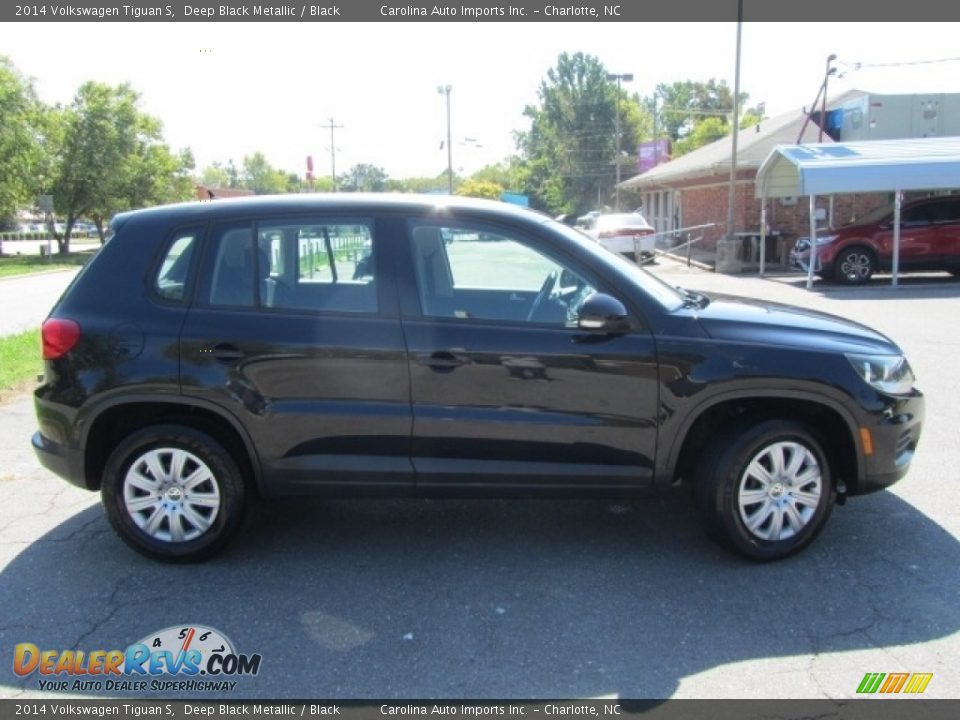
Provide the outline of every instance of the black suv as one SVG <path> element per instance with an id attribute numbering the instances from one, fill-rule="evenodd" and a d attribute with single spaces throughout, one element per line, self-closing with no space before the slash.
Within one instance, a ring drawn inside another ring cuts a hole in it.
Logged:
<path id="1" fill-rule="evenodd" d="M 924 402 L 901 350 L 884 335 L 844 319 L 772 303 L 675 289 L 583 237 L 580 233 L 536 213 L 498 203 L 432 197 L 336 195 L 256 198 L 178 205 L 120 214 L 112 222 L 112 237 L 78 276 L 43 324 L 44 383 L 35 391 L 39 428 L 32 443 L 43 465 L 81 487 L 101 491 L 107 515 L 121 537 L 141 553 L 167 560 L 200 559 L 221 548 L 241 526 L 245 508 L 259 498 L 293 494 L 424 496 L 622 495 L 686 484 L 711 534 L 751 559 L 776 559 L 806 546 L 823 526 L 835 501 L 888 486 L 906 474 L 920 435 Z"/>

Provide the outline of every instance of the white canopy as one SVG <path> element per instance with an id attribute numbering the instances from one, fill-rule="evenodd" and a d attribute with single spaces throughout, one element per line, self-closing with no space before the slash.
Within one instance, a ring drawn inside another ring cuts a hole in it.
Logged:
<path id="1" fill-rule="evenodd" d="M 758 170 L 755 187 L 756 197 L 781 197 L 873 192 L 946 189 L 960 187 L 960 137 L 941 137 L 799 145 L 778 145 L 771 151 Z"/>
<path id="2" fill-rule="evenodd" d="M 815 199 L 817 195 L 893 191 L 895 199 L 893 245 L 893 285 L 898 285 L 902 192 L 908 190 L 940 190 L 960 187 L 960 137 L 942 137 L 799 145 L 778 145 L 771 151 L 758 170 L 755 185 L 755 196 L 761 199 L 762 237 L 765 233 L 766 197 L 809 196 L 811 250 L 808 268 L 807 289 L 812 287 L 817 248 L 816 244 Z M 764 270 L 763 240 L 761 240 L 761 275 Z"/>

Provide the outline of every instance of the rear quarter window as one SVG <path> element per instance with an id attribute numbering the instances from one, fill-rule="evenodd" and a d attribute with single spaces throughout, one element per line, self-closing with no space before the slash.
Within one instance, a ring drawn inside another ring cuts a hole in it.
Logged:
<path id="1" fill-rule="evenodd" d="M 154 290 L 160 298 L 173 302 L 183 302 L 194 256 L 195 256 L 199 232 L 195 229 L 177 232 L 168 244 L 158 269 L 154 284 Z"/>

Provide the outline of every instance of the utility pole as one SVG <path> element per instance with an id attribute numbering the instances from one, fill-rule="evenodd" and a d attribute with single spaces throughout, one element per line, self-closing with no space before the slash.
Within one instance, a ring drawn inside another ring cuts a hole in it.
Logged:
<path id="1" fill-rule="evenodd" d="M 453 87 L 449 84 L 444 86 L 437 86 L 438 93 L 446 96 L 446 122 L 447 134 L 448 166 L 447 170 L 448 178 L 448 194 L 453 196 L 453 176 L 452 153 L 451 130 L 451 115 L 450 94 Z"/>
<path id="2" fill-rule="evenodd" d="M 335 168 L 335 154 L 336 150 L 335 145 L 335 129 L 342 128 L 345 126 L 341 125 L 336 125 L 333 117 L 330 117 L 328 125 L 320 125 L 321 129 L 330 129 L 330 142 L 331 164 L 331 178 L 333 185 L 333 191 L 337 192 L 337 184 Z"/>
<path id="3" fill-rule="evenodd" d="M 620 74 L 607 74 L 605 78 L 609 81 L 616 80 L 617 84 L 615 123 L 616 144 L 615 165 L 616 180 L 615 189 L 615 211 L 619 212 L 620 208 L 620 188 L 619 188 L 621 173 L 620 161 L 621 145 L 620 118 L 620 109 L 621 81 L 629 82 L 633 80 L 633 73 L 622 73 Z"/>
<path id="4" fill-rule="evenodd" d="M 734 81 L 732 129 L 732 146 L 728 208 L 727 235 L 732 241 L 735 231 L 735 218 L 736 196 L 735 190 L 737 166 L 739 112 L 741 41 L 742 20 L 743 14 L 742 0 L 738 0 L 738 6 L 736 44 L 735 78 Z"/>
<path id="5" fill-rule="evenodd" d="M 653 131 L 654 153 L 654 161 L 653 166 L 656 167 L 659 163 L 658 123 L 657 103 L 658 97 L 658 93 L 655 87 L 653 94 Z"/>
<path id="6" fill-rule="evenodd" d="M 827 121 L 826 116 L 827 90 L 829 76 L 837 70 L 831 67 L 831 63 L 838 57 L 834 54 L 830 54 L 826 60 L 826 69 L 823 84 L 823 88 L 821 109 L 818 138 L 818 142 L 822 142 L 824 129 Z"/>

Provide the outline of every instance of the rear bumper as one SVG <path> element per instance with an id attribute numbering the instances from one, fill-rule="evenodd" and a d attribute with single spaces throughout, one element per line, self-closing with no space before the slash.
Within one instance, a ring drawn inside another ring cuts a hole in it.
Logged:
<path id="1" fill-rule="evenodd" d="M 610 251 L 622 254 L 635 252 L 653 254 L 655 250 L 656 239 L 654 235 L 632 238 L 634 237 L 625 237 L 603 238 L 598 240 L 599 244 Z"/>
<path id="2" fill-rule="evenodd" d="M 31 437 L 31 443 L 38 459 L 42 466 L 74 485 L 87 489 L 83 467 L 83 459 L 80 451 L 55 442 L 46 437 L 38 431 Z"/>

